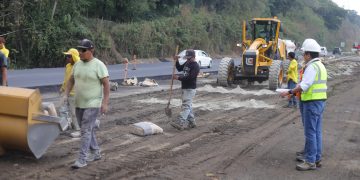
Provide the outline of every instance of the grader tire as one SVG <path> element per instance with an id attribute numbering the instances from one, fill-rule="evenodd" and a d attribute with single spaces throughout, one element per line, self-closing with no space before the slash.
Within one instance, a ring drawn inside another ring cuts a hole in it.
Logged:
<path id="1" fill-rule="evenodd" d="M 281 87 L 283 80 L 283 68 L 280 60 L 273 60 L 271 67 L 270 65 L 269 74 L 269 89 L 272 90 L 276 90 L 276 89 Z"/>
<path id="2" fill-rule="evenodd" d="M 287 59 L 282 61 L 283 69 L 283 73 L 284 71 L 283 76 L 283 82 L 286 82 L 287 75 L 288 69 L 290 65 L 290 60 Z"/>
<path id="3" fill-rule="evenodd" d="M 217 83 L 222 86 L 227 87 L 231 85 L 233 83 L 234 79 L 234 60 L 230 58 L 223 58 L 220 63 L 218 72 Z"/>

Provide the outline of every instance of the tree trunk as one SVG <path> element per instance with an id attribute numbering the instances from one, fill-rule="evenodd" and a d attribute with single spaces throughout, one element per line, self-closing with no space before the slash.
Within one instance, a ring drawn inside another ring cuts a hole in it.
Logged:
<path id="1" fill-rule="evenodd" d="M 54 5 L 52 10 L 51 21 L 52 21 L 55 13 L 58 1 L 59 0 L 55 0 Z"/>

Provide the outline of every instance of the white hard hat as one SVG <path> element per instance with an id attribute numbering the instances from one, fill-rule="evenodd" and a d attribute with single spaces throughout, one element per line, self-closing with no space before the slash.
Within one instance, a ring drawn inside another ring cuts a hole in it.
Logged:
<path id="1" fill-rule="evenodd" d="M 319 52 L 319 53 L 321 52 L 321 48 L 319 44 L 315 41 L 317 40 L 311 39 L 305 39 L 305 41 L 303 42 L 301 50 L 305 52 Z"/>

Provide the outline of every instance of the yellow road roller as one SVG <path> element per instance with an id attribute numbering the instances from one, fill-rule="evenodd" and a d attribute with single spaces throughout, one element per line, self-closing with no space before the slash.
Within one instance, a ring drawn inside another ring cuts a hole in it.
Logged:
<path id="1" fill-rule="evenodd" d="M 42 110 L 41 96 L 39 90 L 0 86 L 0 156 L 5 154 L 6 151 L 13 150 L 18 150 L 28 152 L 35 156 L 38 160 L 43 155 L 54 140 L 59 136 L 60 132 L 66 130 L 68 125 L 67 120 L 54 116 L 49 115 Z"/>

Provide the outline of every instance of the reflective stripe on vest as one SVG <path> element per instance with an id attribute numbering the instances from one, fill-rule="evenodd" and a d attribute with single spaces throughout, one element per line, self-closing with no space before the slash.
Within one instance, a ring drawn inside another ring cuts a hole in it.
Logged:
<path id="1" fill-rule="evenodd" d="M 327 88 L 327 84 L 326 86 L 327 78 L 327 73 L 326 69 L 323 64 L 319 61 L 316 61 L 310 64 L 316 71 L 316 76 L 314 81 L 307 91 L 301 93 L 301 100 L 304 101 L 319 100 L 323 100 L 327 99 L 327 92 L 326 94 Z"/>

